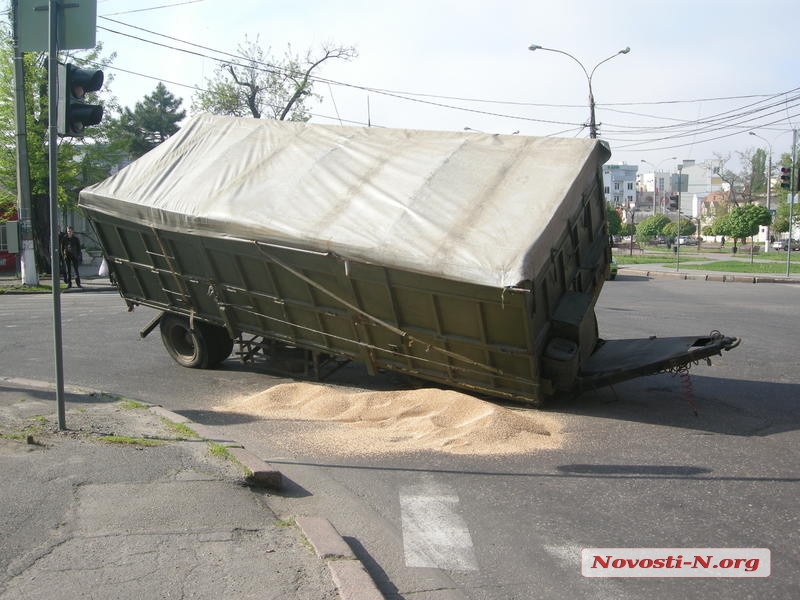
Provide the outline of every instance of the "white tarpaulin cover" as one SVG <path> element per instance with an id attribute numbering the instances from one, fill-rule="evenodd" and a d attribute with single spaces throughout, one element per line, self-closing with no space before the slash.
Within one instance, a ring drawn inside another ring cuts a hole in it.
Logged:
<path id="1" fill-rule="evenodd" d="M 597 140 L 548 138 L 472 133 L 347 127 L 200 115 L 161 145 L 106 180 L 81 191 L 81 207 L 145 225 L 185 233 L 256 240 L 333 253 L 346 258 L 495 287 L 512 286 L 533 276 L 549 256 L 549 249 L 567 228 L 567 221 L 581 201 L 581 192 L 608 156 L 608 149 Z"/>

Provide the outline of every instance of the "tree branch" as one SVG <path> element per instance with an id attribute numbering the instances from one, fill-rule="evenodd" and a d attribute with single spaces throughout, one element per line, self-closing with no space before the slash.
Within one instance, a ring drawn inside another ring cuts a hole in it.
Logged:
<path id="1" fill-rule="evenodd" d="M 259 89 L 254 83 L 240 80 L 235 71 L 233 65 L 230 64 L 226 66 L 236 84 L 247 89 L 246 96 L 246 102 L 254 118 L 261 118 L 261 114 L 257 104 L 256 99 Z"/>

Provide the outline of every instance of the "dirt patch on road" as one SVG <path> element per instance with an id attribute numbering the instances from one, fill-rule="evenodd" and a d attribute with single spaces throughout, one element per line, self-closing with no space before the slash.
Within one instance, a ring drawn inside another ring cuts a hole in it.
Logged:
<path id="1" fill-rule="evenodd" d="M 370 391 L 346 389 L 318 384 L 293 383 L 279 385 L 249 397 L 232 401 L 215 409 L 274 420 L 302 421 L 304 425 L 291 433 L 302 447 L 334 454 L 364 454 L 413 452 L 425 450 L 461 454 L 487 455 L 521 453 L 554 448 L 561 446 L 560 425 L 553 417 L 531 410 L 506 408 L 459 392 L 435 389 L 391 391 Z"/>

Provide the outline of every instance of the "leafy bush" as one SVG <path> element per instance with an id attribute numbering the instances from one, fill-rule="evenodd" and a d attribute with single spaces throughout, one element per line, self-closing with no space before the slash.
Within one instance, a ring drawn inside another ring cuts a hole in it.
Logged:
<path id="1" fill-rule="evenodd" d="M 665 226 L 670 223 L 669 218 L 665 215 L 655 215 L 645 219 L 636 225 L 636 238 L 639 243 L 648 243 L 657 236 L 662 234 Z"/>

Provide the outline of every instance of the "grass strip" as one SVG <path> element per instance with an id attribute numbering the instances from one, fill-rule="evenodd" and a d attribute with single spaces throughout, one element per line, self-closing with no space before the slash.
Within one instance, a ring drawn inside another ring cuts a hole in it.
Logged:
<path id="1" fill-rule="evenodd" d="M 99 440 L 107 443 L 127 445 L 133 445 L 147 447 L 152 447 L 164 445 L 166 441 L 139 437 L 111 435 L 106 436 L 102 436 L 98 438 Z"/>
<path id="2" fill-rule="evenodd" d="M 739 261 L 714 261 L 710 263 L 705 263 L 699 264 L 693 263 L 684 265 L 684 261 L 681 261 L 681 268 L 696 270 L 703 270 L 719 272 L 738 273 L 767 274 L 786 275 L 786 264 L 775 262 L 756 262 L 752 263 Z M 790 273 L 795 274 L 800 273 L 800 263 L 792 263 Z M 675 264 L 670 265 L 666 265 L 674 268 Z"/>
<path id="3" fill-rule="evenodd" d="M 161 416 L 161 420 L 170 431 L 183 439 L 199 439 L 200 437 L 197 433 L 184 423 L 177 423 Z"/>

